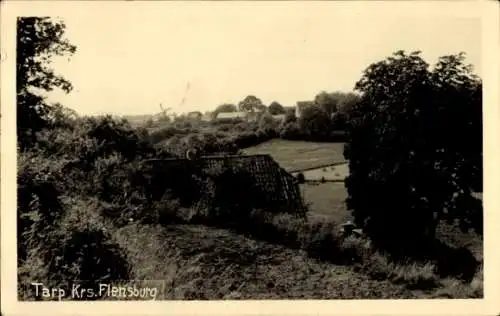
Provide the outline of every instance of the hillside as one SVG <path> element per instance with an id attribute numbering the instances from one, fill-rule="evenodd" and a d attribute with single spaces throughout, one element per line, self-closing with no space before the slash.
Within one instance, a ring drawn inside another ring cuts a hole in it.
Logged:
<path id="1" fill-rule="evenodd" d="M 443 285 L 427 291 L 414 289 L 410 290 L 407 285 L 387 280 L 376 280 L 365 273 L 357 272 L 356 266 L 342 266 L 309 258 L 306 252 L 248 238 L 226 230 L 194 225 L 178 225 L 166 227 L 143 225 L 130 225 L 117 231 L 115 235 L 131 260 L 134 279 L 145 279 L 166 280 L 166 289 L 162 298 L 169 299 L 205 300 L 210 299 L 355 299 L 430 298 L 446 295 L 444 286 L 453 280 L 443 280 Z M 457 283 L 453 285 L 463 290 L 467 286 Z M 144 239 L 149 241 L 147 247 L 143 243 Z"/>

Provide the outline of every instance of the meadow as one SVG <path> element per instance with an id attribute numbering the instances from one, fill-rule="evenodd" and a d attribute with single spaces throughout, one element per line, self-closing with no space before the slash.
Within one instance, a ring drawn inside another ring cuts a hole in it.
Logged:
<path id="1" fill-rule="evenodd" d="M 317 167 L 346 162 L 343 155 L 344 143 L 338 143 L 299 141 L 276 139 L 271 140 L 243 150 L 244 154 L 268 154 L 272 156 L 275 161 L 279 163 L 281 167 L 290 172 L 298 171 Z"/>

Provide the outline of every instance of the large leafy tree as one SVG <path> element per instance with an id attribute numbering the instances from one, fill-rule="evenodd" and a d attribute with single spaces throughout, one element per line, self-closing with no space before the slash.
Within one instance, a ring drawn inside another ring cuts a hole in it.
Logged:
<path id="1" fill-rule="evenodd" d="M 329 115 L 333 117 L 333 114 L 340 112 L 347 114 L 350 110 L 359 100 L 359 95 L 352 92 L 344 92 L 338 91 L 329 93 L 322 91 L 315 96 L 314 103 L 319 106 L 323 108 Z"/>
<path id="2" fill-rule="evenodd" d="M 237 112 L 238 109 L 237 109 L 236 105 L 227 103 L 225 103 L 216 107 L 216 108 L 212 113 L 212 117 L 214 117 L 214 118 L 220 113 L 233 112 Z"/>
<path id="3" fill-rule="evenodd" d="M 16 82 L 17 98 L 17 120 L 18 142 L 21 149 L 31 146 L 35 140 L 37 132 L 53 123 L 52 111 L 53 107 L 46 102 L 45 98 L 41 92 L 46 91 L 51 91 L 55 88 L 59 88 L 68 93 L 73 89 L 70 82 L 61 76 L 57 75 L 50 67 L 51 59 L 54 55 L 74 54 L 76 47 L 68 42 L 63 36 L 65 31 L 65 23 L 58 21 L 54 21 L 46 17 L 19 17 L 17 21 L 17 54 L 16 58 L 17 66 Z"/>
<path id="4" fill-rule="evenodd" d="M 464 186 L 469 186 L 476 191 L 482 191 L 482 88 L 482 82 L 473 72 L 472 66 L 465 63 L 465 54 L 461 53 L 457 55 L 442 56 L 438 61 L 432 75 L 432 79 L 439 93 L 434 101 L 436 114 L 442 121 L 446 121 L 447 125 L 436 125 L 436 137 L 432 139 L 438 147 L 445 148 L 455 155 L 446 161 L 450 168 L 459 168 L 451 171 L 455 174 L 454 182 L 462 180 Z"/>
<path id="5" fill-rule="evenodd" d="M 322 108 L 316 105 L 312 105 L 304 108 L 301 115 L 298 120 L 298 124 L 301 131 L 311 139 L 321 139 L 327 136 L 331 128 L 331 121 L 329 117 L 327 112 Z"/>
<path id="6" fill-rule="evenodd" d="M 318 106 L 322 108 L 329 116 L 332 116 L 332 114 L 337 112 L 338 108 L 339 99 L 339 94 L 334 94 L 323 91 L 318 94 L 315 97 L 314 103 Z"/>
<path id="7" fill-rule="evenodd" d="M 239 102 L 238 107 L 240 111 L 245 111 L 250 112 L 258 110 L 262 110 L 265 109 L 265 106 L 260 99 L 253 95 L 248 95 L 248 96 L 243 99 L 243 100 Z"/>
<path id="8" fill-rule="evenodd" d="M 273 115 L 285 114 L 286 113 L 285 109 L 281 104 L 276 101 L 274 101 L 269 105 L 268 110 L 269 108 L 269 113 Z"/>
<path id="9" fill-rule="evenodd" d="M 464 54 L 441 57 L 432 71 L 417 51 L 409 54 L 399 50 L 385 60 L 369 65 L 355 87 L 363 95 L 351 111 L 348 129 L 348 140 L 344 154 L 349 161 L 351 172 L 345 183 L 348 192 L 347 205 L 352 212 L 358 225 L 362 226 L 375 243 L 389 249 L 411 248 L 433 239 L 437 224 L 441 219 L 458 220 L 463 229 L 473 228 L 482 233 L 482 206 L 471 195 L 474 182 L 481 182 L 482 138 L 481 113 L 482 109 L 481 82 L 472 72 L 471 67 L 464 64 Z"/>
<path id="10" fill-rule="evenodd" d="M 348 115 L 353 107 L 360 101 L 360 96 L 357 94 L 350 92 L 346 93 L 342 93 L 340 98 L 339 96 L 338 107 L 338 111 Z M 336 94 L 338 93 L 333 93 Z"/>

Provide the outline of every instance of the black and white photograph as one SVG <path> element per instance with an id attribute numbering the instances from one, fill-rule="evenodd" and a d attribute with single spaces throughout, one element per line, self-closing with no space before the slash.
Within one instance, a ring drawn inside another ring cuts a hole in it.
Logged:
<path id="1" fill-rule="evenodd" d="M 222 301 L 389 300 L 485 300 L 486 265 L 484 235 L 496 202 L 484 202 L 499 190 L 485 184 L 499 168 L 486 171 L 485 128 L 485 77 L 490 63 L 484 60 L 484 2 L 363 1 L 32 1 L 36 5 L 19 15 L 14 0 L 1 4 L 11 22 L 9 40 L 2 31 L 2 42 L 14 44 L 15 50 L 2 50 L 2 63 L 10 61 L 12 102 L 2 105 L 2 267 L 7 259 L 13 263 L 11 295 L 17 302 L 115 302 Z M 6 226 L 13 245 L 8 254 L 4 246 Z"/>

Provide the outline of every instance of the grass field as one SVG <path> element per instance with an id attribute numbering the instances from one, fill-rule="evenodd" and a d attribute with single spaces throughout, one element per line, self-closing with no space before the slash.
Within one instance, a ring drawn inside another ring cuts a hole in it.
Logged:
<path id="1" fill-rule="evenodd" d="M 301 170 L 329 164 L 344 162 L 343 151 L 344 143 L 324 143 L 275 139 L 246 149 L 244 153 L 253 154 L 268 154 L 272 156 L 275 161 L 279 163 L 281 167 L 288 171 Z M 343 182 L 329 182 L 331 183 L 301 184 L 301 193 L 306 203 L 309 204 L 311 211 L 309 215 L 314 218 L 327 218 L 339 223 L 349 218 L 349 213 L 346 211 L 344 202 L 347 195 Z M 347 176 L 347 168 L 341 168 L 344 177 Z"/>
<path id="2" fill-rule="evenodd" d="M 294 141 L 274 139 L 252 147 L 243 150 L 245 154 L 269 154 L 281 167 L 290 172 L 312 168 L 332 164 L 340 163 L 346 161 L 343 154 L 344 143 L 325 143 L 301 141 Z"/>
<path id="3" fill-rule="evenodd" d="M 327 183 L 308 184 L 310 183 L 301 184 L 301 192 L 305 202 L 309 205 L 310 210 L 309 217 L 312 219 L 331 219 L 337 223 L 341 223 L 349 219 L 350 219 L 350 214 L 346 209 L 344 202 L 347 196 L 347 193 L 343 182 L 331 182 Z"/>
<path id="4" fill-rule="evenodd" d="M 348 163 L 338 164 L 329 166 L 321 167 L 298 172 L 292 172 L 292 175 L 296 176 L 297 174 L 302 173 L 306 181 L 318 181 L 322 182 L 327 181 L 344 181 L 349 174 L 349 167 Z"/>

